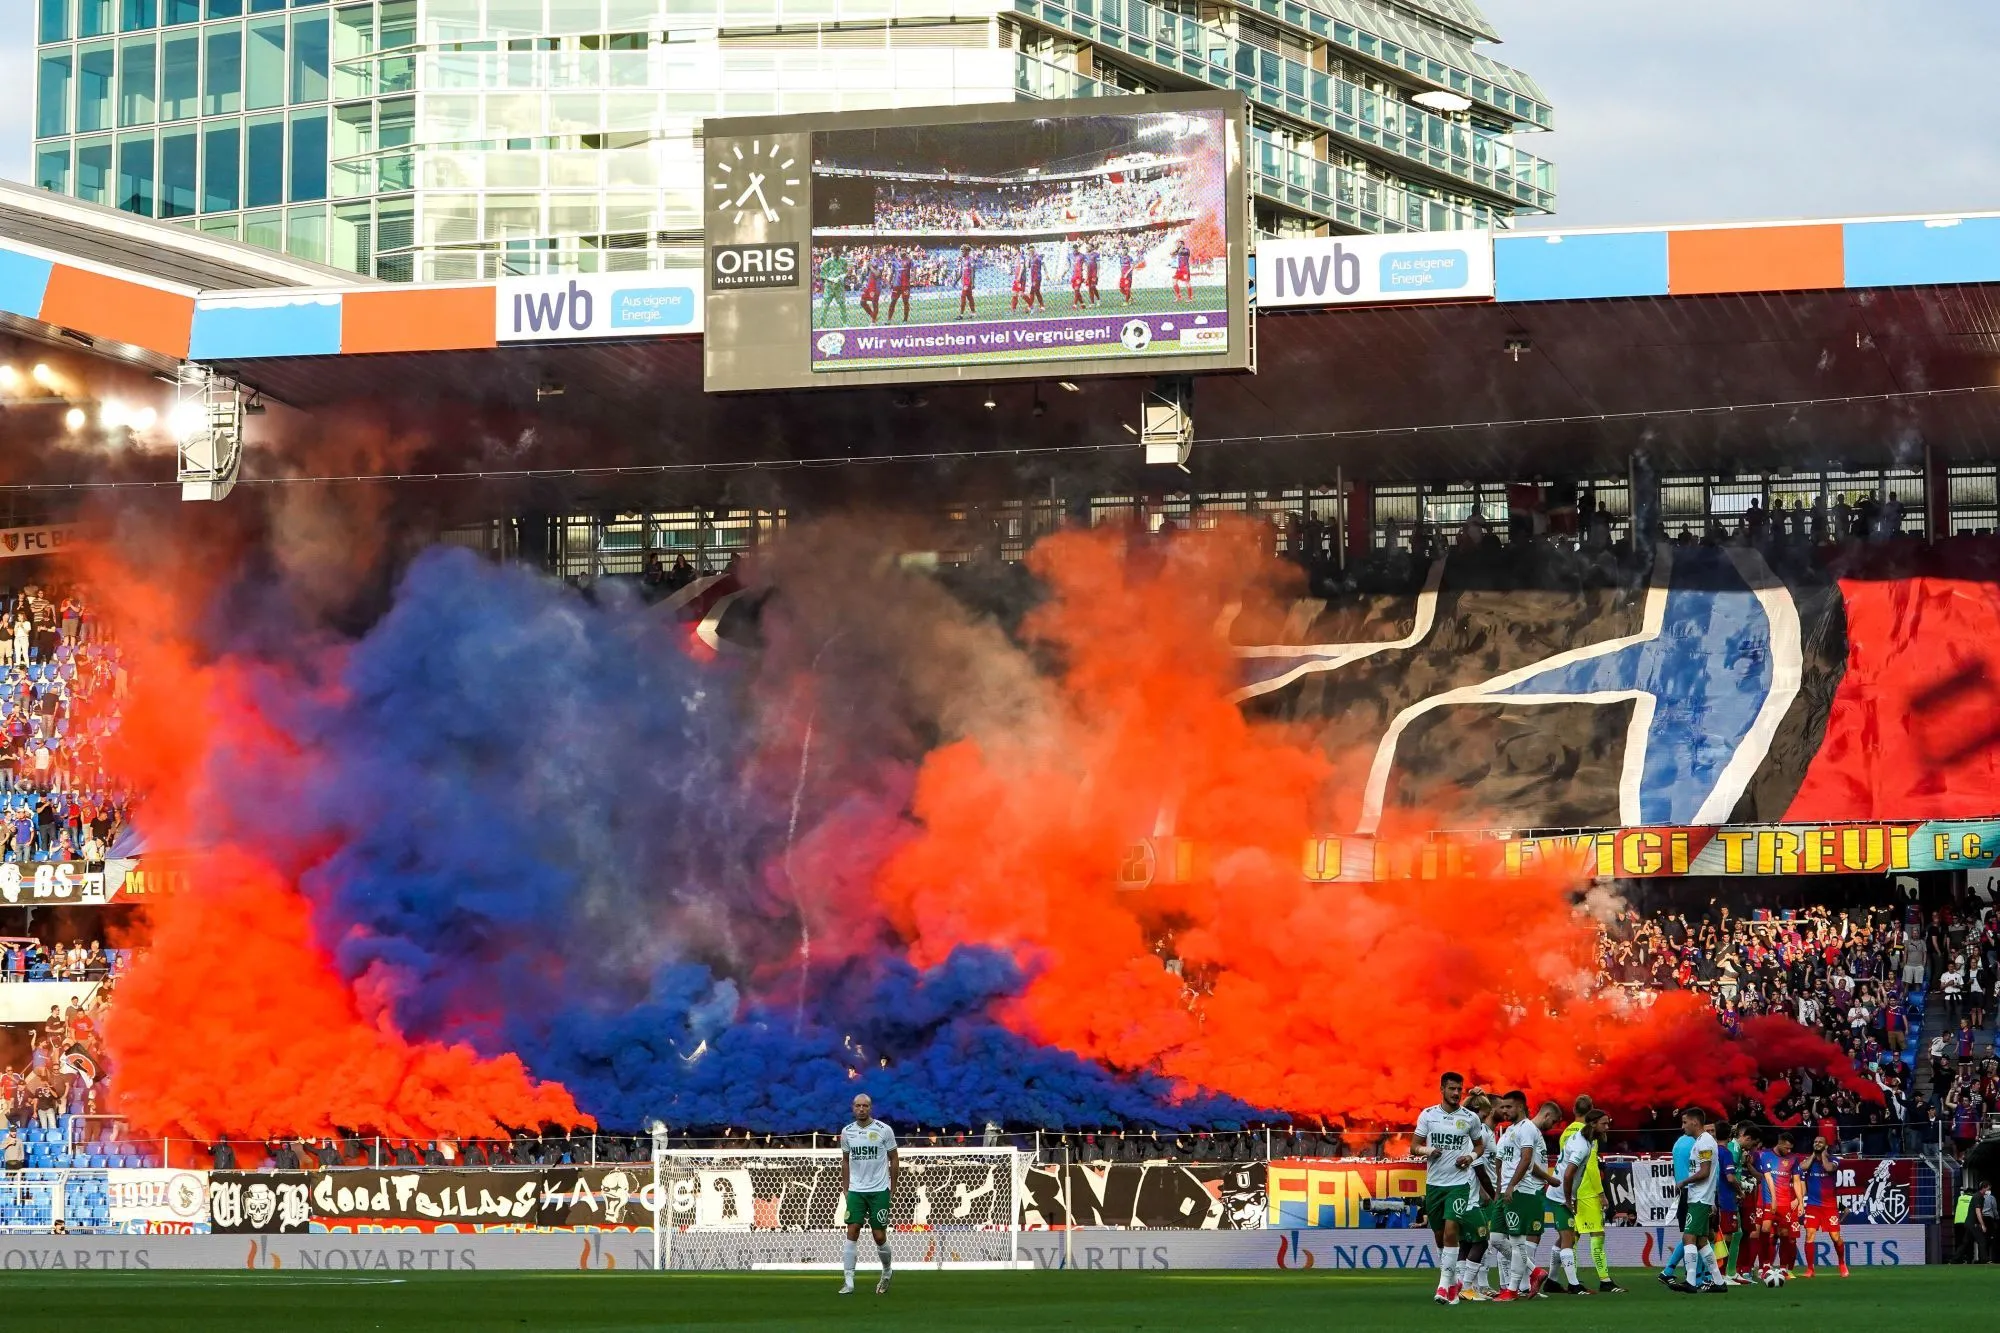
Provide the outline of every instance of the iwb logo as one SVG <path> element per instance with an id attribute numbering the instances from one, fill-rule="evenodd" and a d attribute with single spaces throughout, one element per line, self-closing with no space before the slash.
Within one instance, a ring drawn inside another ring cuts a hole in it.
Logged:
<path id="1" fill-rule="evenodd" d="M 530 292 L 517 292 L 513 295 L 511 329 L 516 334 L 552 333 L 564 330 L 580 333 L 588 331 L 593 323 L 596 303 L 592 293 L 572 279 L 565 290 Z"/>

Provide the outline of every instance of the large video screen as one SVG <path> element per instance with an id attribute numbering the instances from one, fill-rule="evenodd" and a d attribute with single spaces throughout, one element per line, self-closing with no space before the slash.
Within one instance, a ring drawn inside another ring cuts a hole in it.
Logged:
<path id="1" fill-rule="evenodd" d="M 1220 108 L 1113 114 L 1094 105 L 1090 113 L 963 123 L 817 129 L 811 133 L 810 364 L 813 372 L 927 370 L 1075 360 L 1142 363 L 1167 357 L 1230 355 L 1232 290 L 1229 233 L 1234 127 Z"/>

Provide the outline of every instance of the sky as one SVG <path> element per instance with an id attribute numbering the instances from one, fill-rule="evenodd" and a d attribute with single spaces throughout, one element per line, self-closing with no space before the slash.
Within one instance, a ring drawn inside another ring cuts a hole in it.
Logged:
<path id="1" fill-rule="evenodd" d="M 1522 225 L 1573 226 L 2000 210 L 2000 78 L 2000 3 L 1976 0 L 1481 0 L 1506 42 L 1492 53 L 1535 76 L 1551 96 L 1559 129 L 1525 137 L 1524 147 L 1557 163 L 1560 212 Z M 33 86 L 33 0 L 0 0 L 0 44 L 0 177 L 28 178 Z"/>

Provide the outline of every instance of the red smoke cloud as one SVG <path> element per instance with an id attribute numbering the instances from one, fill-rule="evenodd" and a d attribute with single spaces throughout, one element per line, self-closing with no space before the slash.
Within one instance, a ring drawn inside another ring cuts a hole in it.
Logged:
<path id="1" fill-rule="evenodd" d="M 1757 1075 L 1803 1064 L 1853 1076 L 1841 1051 L 1785 1019 L 1757 1020 L 1731 1042 L 1701 999 L 1671 992 L 1646 1009 L 1594 991 L 1596 926 L 1575 908 L 1573 885 L 1553 877 L 1314 886 L 1301 877 L 1301 847 L 1321 826 L 1337 767 L 1279 725 L 1249 721 L 1230 700 L 1234 667 L 1217 622 L 1242 601 L 1270 603 L 1281 588 L 1261 530 L 1242 527 L 1140 546 L 1105 530 L 1050 537 L 1029 558 L 1053 595 L 1028 621 L 1028 633 L 1062 662 L 1060 714 L 1040 733 L 979 734 L 930 755 L 913 802 L 925 832 L 890 859 L 876 891 L 920 966 L 938 963 L 958 944 L 1006 947 L 1041 967 L 1005 1018 L 1021 1033 L 1127 1069 L 1147 1068 L 1264 1106 L 1341 1121 L 1401 1122 L 1434 1098 L 1437 1072 L 1454 1068 L 1475 1082 L 1564 1097 L 1587 1090 L 1605 1105 L 1631 1110 L 1754 1095 Z M 1202 850 L 1189 884 L 1122 891 L 1113 870 L 1130 844 L 1165 828 Z M 1213 986 L 1192 1006 L 1153 948 L 1170 932 L 1187 977 Z"/>
<path id="2" fill-rule="evenodd" d="M 204 801 L 255 798 L 256 774 L 234 765 L 234 755 L 285 763 L 288 748 L 261 725 L 252 675 L 235 661 L 199 662 L 181 630 L 194 614 L 188 592 L 203 585 L 163 551 L 165 565 L 142 572 L 113 566 L 101 553 L 84 558 L 119 635 L 132 688 L 110 762 L 136 787 L 150 854 L 162 854 L 186 872 L 186 888 L 151 901 L 145 947 L 119 986 L 104 1027 L 117 1110 L 144 1133 L 203 1139 L 327 1134 L 336 1129 L 417 1138 L 497 1135 L 506 1127 L 589 1123 L 562 1086 L 534 1081 L 516 1057 L 482 1058 L 467 1046 L 406 1039 L 389 1020 L 383 1002 L 341 979 L 313 935 L 310 907 L 291 877 L 329 848 L 208 846 Z"/>

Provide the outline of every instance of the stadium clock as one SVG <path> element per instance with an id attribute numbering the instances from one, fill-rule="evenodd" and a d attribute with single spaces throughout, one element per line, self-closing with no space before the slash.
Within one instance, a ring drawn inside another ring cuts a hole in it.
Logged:
<path id="1" fill-rule="evenodd" d="M 796 161 L 784 144 L 774 139 L 767 146 L 761 139 L 751 139 L 747 153 L 742 142 L 735 142 L 714 166 L 710 190 L 717 195 L 716 207 L 722 211 L 733 211 L 735 224 L 740 225 L 752 212 L 759 214 L 767 223 L 779 220 L 778 206 L 797 207 L 795 193 L 803 184 L 802 178 L 791 174 Z"/>

